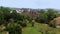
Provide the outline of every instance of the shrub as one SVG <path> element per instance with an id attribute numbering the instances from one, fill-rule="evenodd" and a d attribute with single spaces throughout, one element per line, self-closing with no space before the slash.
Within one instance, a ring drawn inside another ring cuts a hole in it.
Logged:
<path id="1" fill-rule="evenodd" d="M 50 21 L 49 26 L 54 27 L 52 28 L 56 28 L 56 24 L 55 20 L 51 20 L 53 21 Z"/>
<path id="2" fill-rule="evenodd" d="M 51 29 L 49 29 L 44 31 L 46 32 L 44 33 L 49 34 L 57 34 Z"/>
<path id="3" fill-rule="evenodd" d="M 24 20 L 22 21 L 18 21 L 18 25 L 19 23 L 22 27 L 26 27 L 27 26 L 27 22 Z"/>
<path id="4" fill-rule="evenodd" d="M 19 24 L 15 23 L 12 23 L 8 24 L 8 25 L 6 29 L 9 33 L 10 34 L 21 34 L 22 32 L 22 30 Z"/>
<path id="5" fill-rule="evenodd" d="M 40 28 L 39 32 L 41 32 L 43 34 L 57 34 L 51 29 L 47 29 L 47 30 Z"/>

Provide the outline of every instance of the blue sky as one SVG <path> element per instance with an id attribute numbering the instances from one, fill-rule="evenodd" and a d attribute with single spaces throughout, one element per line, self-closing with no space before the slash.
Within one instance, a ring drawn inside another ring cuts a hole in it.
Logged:
<path id="1" fill-rule="evenodd" d="M 0 0 L 0 6 L 11 7 L 24 8 L 51 8 L 60 9 L 60 0 Z"/>

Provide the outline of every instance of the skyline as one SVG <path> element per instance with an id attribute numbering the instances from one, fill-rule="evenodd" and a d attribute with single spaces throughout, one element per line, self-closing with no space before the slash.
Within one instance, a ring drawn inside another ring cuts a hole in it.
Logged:
<path id="1" fill-rule="evenodd" d="M 49 8 L 60 9 L 60 4 L 59 6 L 60 0 L 0 0 L 0 6 L 9 7 L 22 8 L 38 8 L 42 9 Z"/>

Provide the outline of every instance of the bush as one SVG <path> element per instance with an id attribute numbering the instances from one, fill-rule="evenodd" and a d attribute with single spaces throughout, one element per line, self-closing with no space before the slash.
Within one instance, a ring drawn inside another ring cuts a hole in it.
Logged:
<path id="1" fill-rule="evenodd" d="M 51 30 L 46 30 L 45 33 L 48 34 L 54 34 L 56 33 Z"/>
<path id="2" fill-rule="evenodd" d="M 25 20 L 23 21 L 18 21 L 18 25 L 19 23 L 22 27 L 26 27 L 27 26 L 27 22 Z"/>
<path id="3" fill-rule="evenodd" d="M 9 33 L 10 34 L 21 34 L 22 32 L 21 26 L 19 24 L 15 23 L 12 23 L 8 24 L 8 25 L 6 29 Z"/>
<path id="4" fill-rule="evenodd" d="M 55 20 L 51 20 L 53 21 L 50 21 L 49 26 L 55 28 L 56 28 L 56 24 Z"/>
<path id="5" fill-rule="evenodd" d="M 45 13 L 41 13 L 36 19 L 37 22 L 42 23 L 47 23 L 47 14 Z"/>
<path id="6" fill-rule="evenodd" d="M 51 29 L 47 29 L 47 30 L 40 28 L 39 32 L 41 32 L 43 34 L 57 34 Z"/>

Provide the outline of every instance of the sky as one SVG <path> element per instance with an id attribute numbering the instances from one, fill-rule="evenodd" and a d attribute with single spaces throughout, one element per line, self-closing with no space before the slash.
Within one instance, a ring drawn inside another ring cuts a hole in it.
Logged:
<path id="1" fill-rule="evenodd" d="M 0 0 L 0 6 L 9 7 L 22 8 L 41 8 L 39 9 L 43 8 L 43 9 L 47 8 L 51 8 L 60 9 L 60 0 Z"/>

